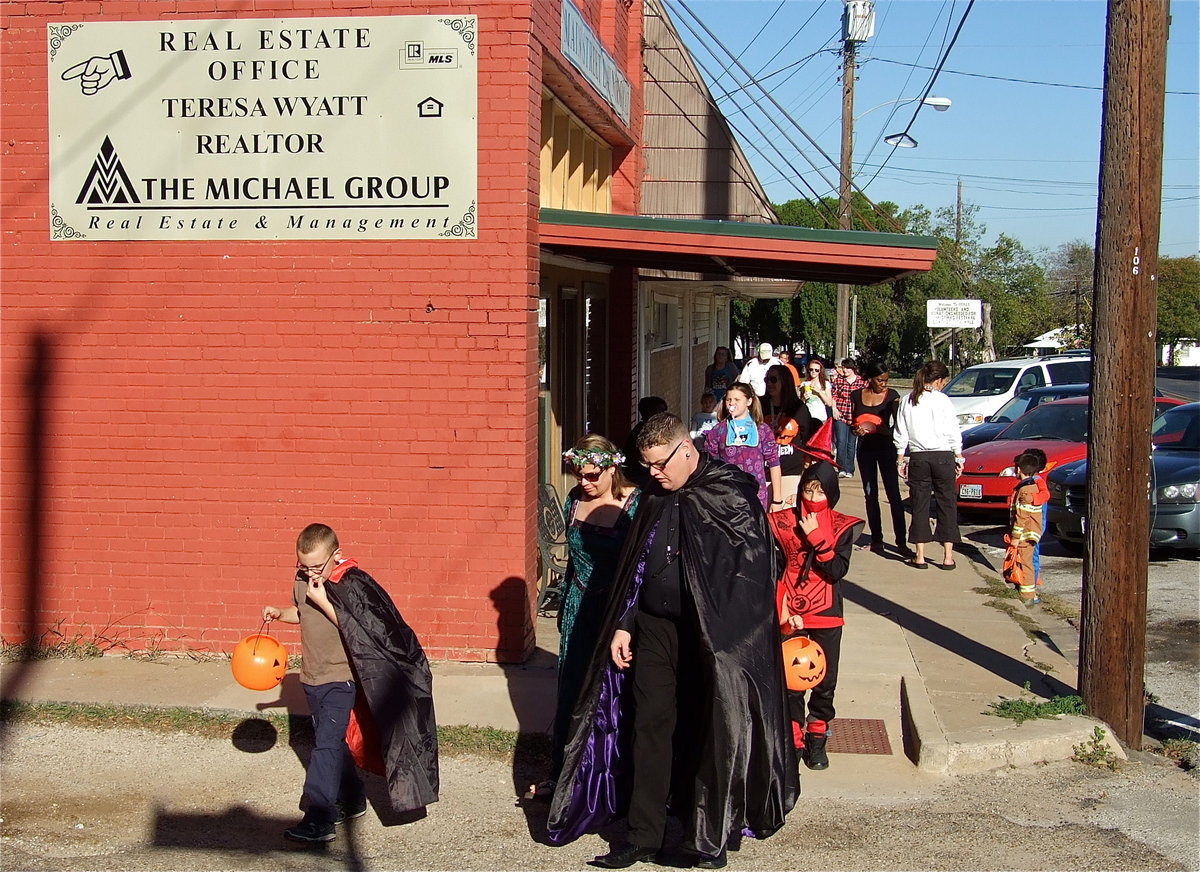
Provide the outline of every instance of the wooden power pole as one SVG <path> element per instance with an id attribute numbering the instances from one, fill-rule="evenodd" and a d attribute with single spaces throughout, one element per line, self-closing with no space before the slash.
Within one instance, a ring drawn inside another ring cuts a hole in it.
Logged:
<path id="1" fill-rule="evenodd" d="M 1155 362 L 1156 278 L 1160 211 L 1165 78 L 1169 0 L 1109 0 L 1093 312 L 1093 364 L 1089 458 L 1087 556 L 1084 563 L 1079 688 L 1091 714 L 1110 724 L 1118 738 L 1135 749 L 1141 748 L 1144 717 L 1144 677 L 1149 528 L 1149 462 Z"/>
<path id="2" fill-rule="evenodd" d="M 842 87 L 843 92 L 840 162 L 838 225 L 839 230 L 849 230 L 852 226 L 851 195 L 854 94 L 856 42 L 848 36 L 844 41 Z M 848 317 L 850 293 L 850 285 L 839 282 L 836 286 L 836 316 L 835 361 L 840 363 L 848 354 Z"/>
<path id="3" fill-rule="evenodd" d="M 851 202 L 852 194 L 854 110 L 854 92 L 857 43 L 867 41 L 874 33 L 873 0 L 844 0 L 843 22 L 843 46 L 841 148 L 840 152 L 838 230 L 852 229 L 852 215 Z M 850 287 L 847 283 L 837 283 L 836 290 L 835 360 L 840 361 L 848 355 Z"/>

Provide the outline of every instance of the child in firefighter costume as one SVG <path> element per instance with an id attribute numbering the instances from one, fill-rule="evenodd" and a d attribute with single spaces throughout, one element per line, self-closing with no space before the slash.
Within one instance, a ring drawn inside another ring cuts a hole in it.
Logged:
<path id="1" fill-rule="evenodd" d="M 1038 588 L 1041 584 L 1040 571 L 1040 540 L 1043 529 L 1043 507 L 1048 498 L 1048 490 L 1040 474 L 1046 464 L 1045 454 L 1038 450 L 1029 450 L 1014 458 L 1014 464 L 1021 477 L 1014 489 L 1010 503 L 1010 529 L 1005 538 L 1007 546 L 1003 567 L 1003 574 L 1006 581 L 1016 587 L 1024 604 L 1031 607 L 1039 602 Z"/>
<path id="2" fill-rule="evenodd" d="M 772 529 L 786 556 L 785 570 L 777 583 L 776 600 L 781 630 L 785 637 L 802 632 L 822 647 L 827 665 L 826 676 L 810 692 L 806 703 L 806 692 L 787 691 L 794 742 L 808 768 L 818 770 L 829 768 L 826 745 L 835 713 L 834 703 L 843 625 L 843 600 L 839 583 L 846 575 L 855 542 L 865 521 L 833 511 L 840 497 L 837 466 L 823 459 L 806 468 L 799 483 L 799 507 L 768 514 Z"/>

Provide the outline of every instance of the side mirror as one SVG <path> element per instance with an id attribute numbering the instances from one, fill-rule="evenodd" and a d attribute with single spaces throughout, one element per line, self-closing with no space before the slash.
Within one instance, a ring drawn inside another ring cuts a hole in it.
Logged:
<path id="1" fill-rule="evenodd" d="M 992 421 L 992 416 L 984 416 L 983 420 L 984 424 Z"/>

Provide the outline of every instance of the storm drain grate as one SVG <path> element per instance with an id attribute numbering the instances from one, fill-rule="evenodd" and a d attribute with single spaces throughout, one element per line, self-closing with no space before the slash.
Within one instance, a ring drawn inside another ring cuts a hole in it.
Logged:
<path id="1" fill-rule="evenodd" d="M 871 754 L 892 755 L 884 721 L 880 719 L 864 719 L 838 718 L 833 722 L 827 750 L 831 753 L 856 754 Z"/>

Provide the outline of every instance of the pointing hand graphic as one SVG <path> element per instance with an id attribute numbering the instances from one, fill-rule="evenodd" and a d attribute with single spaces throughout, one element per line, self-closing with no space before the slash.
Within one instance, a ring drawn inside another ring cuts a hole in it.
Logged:
<path id="1" fill-rule="evenodd" d="M 92 95 L 109 84 L 115 79 L 122 80 L 130 78 L 131 74 L 122 50 L 119 50 L 108 56 L 96 56 L 72 66 L 61 75 L 63 81 L 79 78 L 83 95 Z"/>

